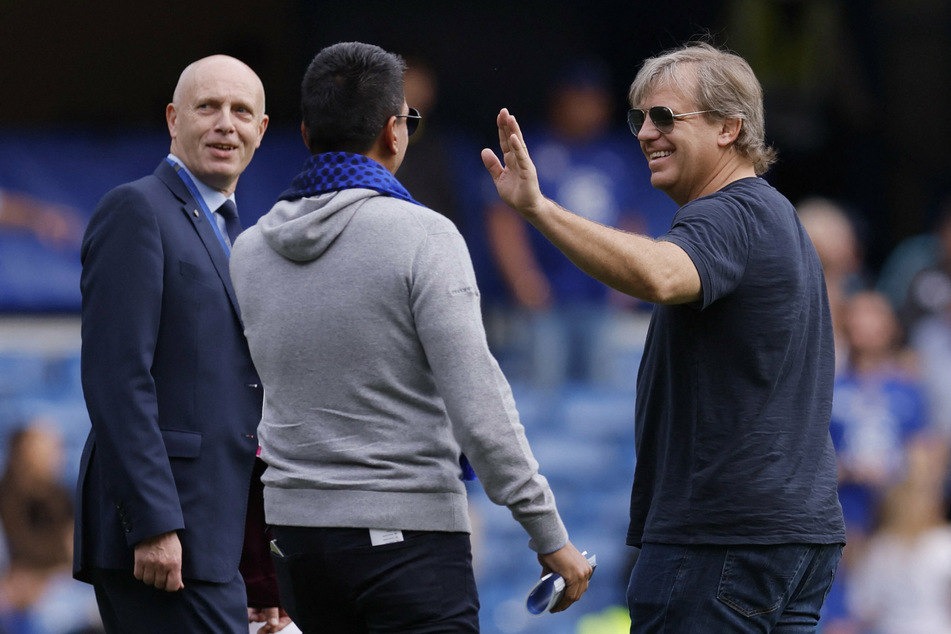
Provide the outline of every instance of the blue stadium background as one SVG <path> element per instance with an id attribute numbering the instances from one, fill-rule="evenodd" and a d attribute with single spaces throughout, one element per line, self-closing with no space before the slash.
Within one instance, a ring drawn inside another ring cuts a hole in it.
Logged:
<path id="1" fill-rule="evenodd" d="M 509 106 L 525 120 L 542 118 L 545 87 L 558 67 L 578 55 L 600 55 L 614 70 L 620 110 L 626 87 L 642 58 L 703 32 L 731 47 L 755 30 L 768 53 L 750 62 L 763 78 L 809 51 L 835 72 L 820 86 L 808 72 L 795 78 L 797 94 L 807 95 L 814 136 L 779 145 L 781 160 L 770 177 L 792 200 L 815 193 L 845 201 L 860 217 L 868 264 L 873 271 L 900 239 L 928 230 L 938 202 L 951 190 L 951 83 L 951 5 L 941 0 L 694 0 L 606 2 L 574 0 L 488 0 L 476 3 L 288 0 L 220 3 L 178 0 L 148 5 L 105 0 L 92 4 L 53 0 L 0 0 L 0 189 L 27 192 L 89 213 L 108 188 L 151 172 L 169 147 L 162 114 L 181 67 L 203 55 L 223 51 L 247 60 L 260 74 L 267 89 L 272 126 L 237 191 L 245 226 L 266 210 L 306 158 L 296 128 L 299 79 L 311 56 L 325 44 L 356 38 L 432 62 L 442 82 L 438 117 L 468 134 L 474 148 L 495 143 L 492 119 L 500 106 Z M 478 529 L 474 537 L 485 632 L 614 632 L 608 609 L 622 603 L 629 553 L 623 544 L 633 460 L 633 382 L 645 326 L 643 314 L 635 314 L 617 333 L 612 379 L 600 385 L 567 384 L 545 392 L 514 379 L 516 397 L 532 447 L 552 485 L 575 544 L 598 555 L 599 568 L 582 603 L 562 615 L 529 617 L 521 604 L 538 571 L 523 533 L 506 511 L 488 503 L 477 482 L 471 485 L 472 506 Z M 62 427 L 69 460 L 63 480 L 74 483 L 79 449 L 89 427 L 79 385 L 78 249 L 52 249 L 23 233 L 0 232 L 0 448 L 11 429 L 36 416 L 50 417 Z M 837 46 L 828 49 L 802 18 L 813 9 L 836 18 Z M 763 24 L 736 22 L 736 11 L 745 8 L 750 19 L 763 18 Z M 767 111 L 768 136 L 783 137 Z"/>

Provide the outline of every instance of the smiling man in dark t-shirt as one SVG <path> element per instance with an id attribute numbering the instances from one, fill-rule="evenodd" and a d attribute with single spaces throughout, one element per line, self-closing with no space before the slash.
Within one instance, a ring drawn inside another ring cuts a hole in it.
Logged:
<path id="1" fill-rule="evenodd" d="M 629 123 L 651 168 L 651 183 L 681 206 L 668 233 L 655 240 L 593 223 L 544 198 L 517 122 L 506 109 L 497 116 L 504 166 L 490 149 L 482 157 L 502 197 L 588 274 L 621 291 L 656 304 L 637 381 L 636 432 L 637 462 L 631 501 L 628 543 L 640 549 L 627 592 L 633 633 L 814 632 L 846 538 L 837 494 L 835 456 L 829 433 L 834 361 L 831 321 L 820 262 L 790 202 L 760 177 L 776 157 L 765 144 L 762 90 L 749 65 L 740 57 L 696 42 L 646 60 L 631 87 Z"/>

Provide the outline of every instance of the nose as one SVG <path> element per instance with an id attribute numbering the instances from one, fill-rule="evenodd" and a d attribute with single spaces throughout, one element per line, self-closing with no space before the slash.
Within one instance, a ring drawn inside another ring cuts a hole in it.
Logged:
<path id="1" fill-rule="evenodd" d="M 215 127 L 218 131 L 226 133 L 233 131 L 235 128 L 231 108 L 226 106 L 219 109 Z"/>
<path id="2" fill-rule="evenodd" d="M 649 139 L 655 139 L 660 136 L 661 132 L 654 124 L 653 120 L 648 115 L 640 129 L 640 131 L 636 134 L 638 141 L 643 141 Z"/>

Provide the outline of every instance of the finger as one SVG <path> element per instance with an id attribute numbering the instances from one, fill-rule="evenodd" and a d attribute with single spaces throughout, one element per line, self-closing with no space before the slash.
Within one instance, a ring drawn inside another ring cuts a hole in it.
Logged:
<path id="1" fill-rule="evenodd" d="M 507 113 L 503 120 L 502 128 L 506 136 L 504 144 L 508 151 L 514 152 L 525 147 L 524 137 L 516 118 L 512 115 Z M 513 143 L 516 139 L 518 141 Z"/>
<path id="2" fill-rule="evenodd" d="M 150 586 L 154 585 L 155 581 L 155 570 L 149 565 L 144 565 L 141 570 L 140 576 L 137 577 L 145 584 Z"/>
<path id="3" fill-rule="evenodd" d="M 523 140 L 518 134 L 513 133 L 510 138 L 510 145 L 512 148 L 512 157 L 511 161 L 515 163 L 515 167 L 522 172 L 531 169 L 532 163 Z"/>
<path id="4" fill-rule="evenodd" d="M 291 623 L 290 617 L 281 618 L 274 623 L 269 622 L 261 627 L 257 632 L 260 634 L 271 634 L 282 631 L 285 627 Z"/>
<path id="5" fill-rule="evenodd" d="M 165 590 L 169 592 L 175 592 L 184 588 L 184 585 L 180 567 L 169 573 L 169 574 L 166 580 Z"/>
<path id="6" fill-rule="evenodd" d="M 158 589 L 162 590 L 166 590 L 166 584 L 168 580 L 168 575 L 164 570 L 159 569 L 154 572 L 152 585 Z"/>
<path id="7" fill-rule="evenodd" d="M 514 115 L 512 115 L 506 110 L 505 124 L 509 134 L 515 134 L 521 141 L 523 138 L 523 136 L 516 118 Z"/>
<path id="8" fill-rule="evenodd" d="M 501 162 L 492 150 L 486 148 L 481 151 L 481 156 L 483 163 L 493 180 L 496 181 L 504 171 Z"/>
<path id="9" fill-rule="evenodd" d="M 503 153 L 510 151 L 509 143 L 510 131 L 508 121 L 511 117 L 507 109 L 503 108 L 497 117 L 497 124 L 499 136 L 500 147 Z"/>
<path id="10" fill-rule="evenodd" d="M 524 147 L 521 143 L 519 137 L 514 133 L 509 135 L 509 145 L 511 149 L 511 156 L 507 159 L 510 164 L 514 164 L 514 167 L 520 170 L 524 168 L 525 162 L 525 158 Z"/>
<path id="11" fill-rule="evenodd" d="M 569 608 L 575 601 L 566 595 L 562 597 L 562 598 L 556 606 L 549 611 L 552 613 L 557 613 L 565 610 Z"/>
<path id="12" fill-rule="evenodd" d="M 574 603 L 578 601 L 587 589 L 588 584 L 586 580 L 578 583 L 566 585 L 566 589 L 562 598 L 556 606 L 551 612 L 557 612 L 564 611 Z"/>

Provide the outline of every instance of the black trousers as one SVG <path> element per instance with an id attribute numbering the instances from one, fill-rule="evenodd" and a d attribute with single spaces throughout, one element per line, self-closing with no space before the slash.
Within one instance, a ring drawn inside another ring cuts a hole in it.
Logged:
<path id="1" fill-rule="evenodd" d="M 132 571 L 95 569 L 91 575 L 105 631 L 109 634 L 167 634 L 171 632 L 187 632 L 191 634 L 248 634 L 246 589 L 240 573 L 229 583 L 221 584 L 184 579 L 185 588 L 175 592 L 167 592 L 145 584 L 134 578 Z"/>
<path id="2" fill-rule="evenodd" d="M 277 572 L 282 605 L 304 634 L 412 633 L 421 634 L 478 632 L 478 596 L 472 567 L 470 539 L 467 533 L 402 531 L 403 540 L 372 546 L 369 529 L 271 526 L 279 554 L 272 552 Z"/>

